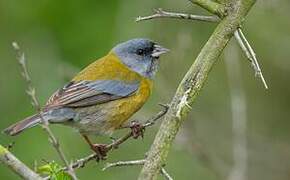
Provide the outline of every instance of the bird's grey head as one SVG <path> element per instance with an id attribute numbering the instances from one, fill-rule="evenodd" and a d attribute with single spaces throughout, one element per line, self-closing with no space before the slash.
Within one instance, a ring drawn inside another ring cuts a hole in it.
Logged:
<path id="1" fill-rule="evenodd" d="M 134 71 L 145 77 L 152 79 L 154 76 L 158 68 L 159 64 L 159 56 L 169 51 L 168 49 L 164 48 L 152 41 L 148 39 L 133 39 L 119 44 L 112 49 L 113 51 L 120 59 L 124 64 Z"/>

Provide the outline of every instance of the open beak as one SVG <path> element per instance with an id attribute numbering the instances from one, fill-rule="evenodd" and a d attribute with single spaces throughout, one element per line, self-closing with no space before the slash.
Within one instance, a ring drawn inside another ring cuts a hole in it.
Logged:
<path id="1" fill-rule="evenodd" d="M 160 55 L 166 53 L 170 51 L 170 50 L 161 46 L 157 44 L 155 44 L 154 47 L 153 54 L 152 52 L 152 57 L 158 58 Z"/>

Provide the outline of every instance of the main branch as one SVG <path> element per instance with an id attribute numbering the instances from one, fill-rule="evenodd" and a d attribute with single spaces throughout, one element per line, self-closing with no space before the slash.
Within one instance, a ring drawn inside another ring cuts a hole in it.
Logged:
<path id="1" fill-rule="evenodd" d="M 254 3 L 254 0 L 232 0 L 231 5 L 232 5 L 231 10 L 227 16 L 221 21 L 201 51 L 180 84 L 172 101 L 168 112 L 165 116 L 160 128 L 150 149 L 142 170 L 139 176 L 139 180 L 149 180 L 156 179 L 161 167 L 165 164 L 169 150 L 178 131 L 183 121 L 186 117 L 190 109 L 190 108 L 204 84 L 210 71 L 235 31 L 241 24 L 246 15 Z"/>

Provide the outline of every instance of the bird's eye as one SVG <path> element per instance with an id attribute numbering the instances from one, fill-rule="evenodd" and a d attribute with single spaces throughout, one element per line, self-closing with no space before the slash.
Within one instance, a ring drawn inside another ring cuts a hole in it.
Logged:
<path id="1" fill-rule="evenodd" d="M 137 52 L 138 55 L 144 55 L 144 50 L 142 49 L 138 49 Z"/>

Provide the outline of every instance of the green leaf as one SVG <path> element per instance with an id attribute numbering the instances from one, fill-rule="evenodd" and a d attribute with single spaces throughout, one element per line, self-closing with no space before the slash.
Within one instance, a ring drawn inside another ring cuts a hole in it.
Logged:
<path id="1" fill-rule="evenodd" d="M 49 163 L 42 166 L 38 167 L 37 172 L 43 175 L 47 175 L 50 176 L 50 180 L 70 180 L 72 179 L 70 175 L 65 171 L 64 171 L 62 166 L 58 165 L 56 162 L 52 161 L 53 162 L 49 162 Z"/>

